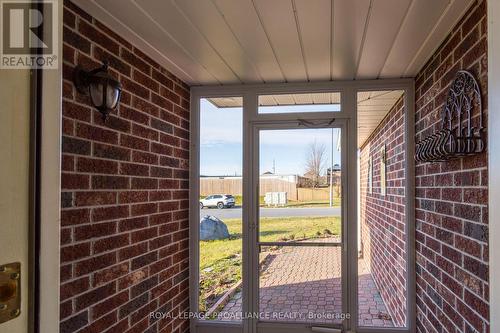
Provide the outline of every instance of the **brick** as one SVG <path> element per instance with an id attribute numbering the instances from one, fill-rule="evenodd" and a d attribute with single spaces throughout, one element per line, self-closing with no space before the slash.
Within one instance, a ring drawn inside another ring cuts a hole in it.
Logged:
<path id="1" fill-rule="evenodd" d="M 147 245 L 149 245 L 145 242 L 138 244 L 121 249 L 118 253 L 119 259 L 121 261 L 136 257 L 146 252 L 148 248 Z M 134 242 L 133 239 L 132 242 Z"/>
<path id="2" fill-rule="evenodd" d="M 80 224 L 84 224 L 90 222 L 90 210 L 88 209 L 73 209 L 71 210 L 63 210 L 61 213 L 61 225 L 64 226 L 71 226 Z"/>
<path id="3" fill-rule="evenodd" d="M 158 117 L 159 113 L 159 107 L 149 102 L 135 96 L 133 96 L 132 99 L 132 107 L 148 114 Z"/>
<path id="4" fill-rule="evenodd" d="M 132 262 L 131 269 L 134 270 L 138 269 L 144 266 L 148 265 L 152 263 L 158 259 L 158 255 L 157 252 L 151 252 L 141 256 L 133 259 Z"/>
<path id="5" fill-rule="evenodd" d="M 89 187 L 90 178 L 88 175 L 78 174 L 66 173 L 62 173 L 61 176 L 61 189 L 88 189 Z"/>
<path id="6" fill-rule="evenodd" d="M 105 330 L 109 327 L 116 323 L 117 317 L 117 311 L 113 311 L 115 312 L 110 313 L 107 315 L 92 322 L 92 324 L 87 327 L 83 330 L 81 331 L 82 333 L 97 332 L 101 332 Z"/>
<path id="7" fill-rule="evenodd" d="M 129 207 L 125 205 L 121 205 L 123 206 L 118 206 L 104 207 L 94 208 L 92 214 L 92 219 L 95 223 L 96 222 L 115 219 L 128 217 L 129 215 Z"/>
<path id="8" fill-rule="evenodd" d="M 120 106 L 120 116 L 127 119 L 131 120 L 137 123 L 140 123 L 144 125 L 149 125 L 150 117 L 146 114 L 142 112 L 124 106 Z"/>
<path id="9" fill-rule="evenodd" d="M 149 151 L 149 141 L 147 140 L 136 137 L 131 136 L 122 134 L 120 137 L 120 145 L 126 147 L 139 150 L 148 151 Z"/>
<path id="10" fill-rule="evenodd" d="M 128 189 L 129 187 L 129 180 L 127 177 L 113 176 L 103 176 L 96 175 L 92 176 L 92 188 L 95 189 Z"/>
<path id="11" fill-rule="evenodd" d="M 152 77 L 159 82 L 159 83 L 168 88 L 171 89 L 173 88 L 173 83 L 171 79 L 170 79 L 165 75 L 159 71 L 155 69 L 153 69 L 152 72 Z"/>
<path id="12" fill-rule="evenodd" d="M 94 319 L 102 316 L 109 312 L 118 308 L 129 300 L 128 291 L 123 291 L 104 301 L 92 307 L 92 315 Z"/>
<path id="13" fill-rule="evenodd" d="M 116 232 L 116 223 L 112 222 L 108 222 L 106 223 L 102 223 L 80 226 L 75 228 L 74 233 L 75 240 L 79 241 L 94 238 L 107 236 L 112 234 Z"/>
<path id="14" fill-rule="evenodd" d="M 124 234 L 122 235 L 112 236 L 95 241 L 93 245 L 93 254 L 97 254 L 105 252 L 126 246 L 129 244 L 129 236 L 128 234 Z"/>
<path id="15" fill-rule="evenodd" d="M 64 153 L 68 153 L 82 155 L 90 155 L 91 149 L 91 144 L 89 141 L 63 136 L 62 139 L 62 152 Z"/>
<path id="16" fill-rule="evenodd" d="M 89 279 L 88 277 L 82 277 L 84 278 L 77 279 L 67 283 L 61 284 L 60 291 L 60 296 L 61 300 L 65 300 L 74 296 L 82 293 L 88 290 L 90 286 Z"/>
<path id="17" fill-rule="evenodd" d="M 117 117 L 111 114 L 107 116 L 105 123 L 104 122 L 101 115 L 98 111 L 94 111 L 96 112 L 93 112 L 93 119 L 94 123 L 101 126 L 105 126 L 108 128 L 116 130 L 121 132 L 128 133 L 130 132 L 131 125 L 129 121 L 125 119 Z"/>
<path id="18" fill-rule="evenodd" d="M 95 58 L 101 62 L 108 61 L 109 67 L 114 69 L 124 75 L 130 76 L 131 69 L 130 66 L 120 59 L 113 54 L 95 45 L 94 44 L 94 49 L 93 54 Z"/>
<path id="19" fill-rule="evenodd" d="M 102 299 L 104 299 L 114 294 L 116 290 L 116 286 L 115 283 L 109 283 L 109 284 L 90 291 L 84 294 L 77 297 L 75 305 L 77 311 L 88 307 L 98 302 Z"/>
<path id="20" fill-rule="evenodd" d="M 126 231 L 130 231 L 136 229 L 140 229 L 144 228 L 148 226 L 148 219 L 147 215 L 142 217 L 138 217 L 127 219 L 120 221 L 119 226 L 119 231 L 121 232 Z"/>
<path id="21" fill-rule="evenodd" d="M 119 315 L 120 313 L 120 318 L 122 318 L 128 315 L 146 304 L 149 300 L 148 294 L 144 294 L 134 299 L 122 306 L 120 308 Z"/>
<path id="22" fill-rule="evenodd" d="M 88 40 L 66 27 L 64 27 L 63 30 L 63 39 L 65 43 L 67 43 L 75 48 L 81 52 L 85 53 L 90 54 L 91 44 Z"/>
<path id="23" fill-rule="evenodd" d="M 102 255 L 93 257 L 80 262 L 76 263 L 74 268 L 76 276 L 80 276 L 85 275 L 89 273 L 97 271 L 104 268 L 112 265 L 116 263 L 116 253 L 109 253 Z"/>
<path id="24" fill-rule="evenodd" d="M 101 191 L 87 191 L 83 192 L 75 192 L 75 206 L 97 206 L 108 205 L 116 203 L 116 198 L 117 196 L 115 192 Z"/>
<path id="25" fill-rule="evenodd" d="M 149 99 L 150 95 L 150 91 L 146 88 L 139 84 L 135 83 L 135 82 L 125 78 L 122 78 L 121 82 L 123 89 L 134 95 L 136 95 L 140 97 L 145 99 Z"/>
<path id="26" fill-rule="evenodd" d="M 148 215 L 152 214 L 157 212 L 158 207 L 156 203 L 143 203 L 145 204 L 140 204 L 132 205 L 131 208 L 131 216 Z"/>
<path id="27" fill-rule="evenodd" d="M 479 222 L 481 217 L 481 208 L 476 206 L 467 205 L 461 204 L 455 204 L 454 207 L 454 215 L 457 217 L 473 221 L 475 221 Z"/>
<path id="28" fill-rule="evenodd" d="M 123 175 L 147 176 L 149 175 L 149 167 L 148 165 L 144 165 L 132 163 L 121 163 L 120 166 L 120 174 Z"/>
<path id="29" fill-rule="evenodd" d="M 144 202 L 148 200 L 148 192 L 146 191 L 129 191 L 125 192 L 120 192 L 119 195 L 119 202 L 122 203 L 129 203 Z"/>
<path id="30" fill-rule="evenodd" d="M 479 224 L 467 222 L 465 223 L 464 224 L 464 235 L 477 239 L 479 241 L 483 242 L 487 242 L 488 240 L 488 226 Z"/>
<path id="31" fill-rule="evenodd" d="M 70 300 L 66 301 L 62 301 L 60 304 L 59 311 L 60 311 L 59 316 L 60 320 L 62 320 L 70 316 L 73 312 L 72 301 Z"/>
<path id="32" fill-rule="evenodd" d="M 481 279 L 483 280 L 487 280 L 488 278 L 488 274 L 489 270 L 488 266 L 473 258 L 468 256 L 464 256 L 464 268 Z"/>
<path id="33" fill-rule="evenodd" d="M 61 262 L 68 262 L 76 260 L 81 259 L 90 255 L 90 243 L 80 243 L 75 245 L 67 246 L 61 248 L 60 258 Z"/>
<path id="34" fill-rule="evenodd" d="M 118 134 L 117 132 L 94 126 L 89 125 L 84 123 L 78 123 L 76 127 L 76 134 L 78 137 L 88 139 L 94 141 L 98 141 L 112 144 L 116 144 L 118 141 Z"/>
<path id="35" fill-rule="evenodd" d="M 84 21 L 80 21 L 78 29 L 81 34 L 88 38 L 92 41 L 106 48 L 110 52 L 117 54 L 119 50 L 119 45 L 105 34 L 100 31 L 94 27 L 90 24 Z"/>
<path id="36" fill-rule="evenodd" d="M 132 134 L 147 139 L 154 141 L 158 141 L 159 139 L 159 132 L 155 130 L 148 127 L 142 126 L 136 123 L 132 124 Z"/>
<path id="37" fill-rule="evenodd" d="M 99 159 L 85 158 L 77 158 L 77 171 L 82 172 L 92 173 L 109 174 L 116 174 L 118 169 L 118 163 L 114 161 L 103 160 Z"/>
<path id="38" fill-rule="evenodd" d="M 141 84 L 150 90 L 157 92 L 159 91 L 159 84 L 148 76 L 143 74 L 142 72 L 135 70 L 134 70 L 132 74 L 132 78 L 137 82 Z"/>
<path id="39" fill-rule="evenodd" d="M 94 273 L 93 278 L 93 286 L 98 287 L 103 285 L 111 281 L 116 280 L 121 277 L 129 273 L 130 266 L 128 262 L 124 262 L 119 264 L 105 269 L 98 272 Z"/>
<path id="40" fill-rule="evenodd" d="M 94 143 L 94 150 L 93 154 L 94 156 L 104 158 L 116 160 L 130 160 L 130 151 L 129 149 L 106 145 L 96 143 L 95 145 Z"/>
<path id="41" fill-rule="evenodd" d="M 123 59 L 129 63 L 134 67 L 140 70 L 146 74 L 150 74 L 151 70 L 151 66 L 142 60 L 137 56 L 131 52 L 125 49 L 121 49 L 121 55 Z"/>
<path id="42" fill-rule="evenodd" d="M 62 115 L 68 118 L 88 122 L 90 122 L 92 112 L 90 107 L 79 104 L 74 103 L 69 101 L 65 99 L 63 99 L 62 106 Z"/>
<path id="43" fill-rule="evenodd" d="M 88 316 L 88 311 L 84 311 L 72 317 L 65 320 L 60 323 L 60 333 L 69 333 L 74 332 L 78 330 L 87 325 L 89 321 Z"/>
<path id="44" fill-rule="evenodd" d="M 157 179 L 147 178 L 135 178 L 135 177 L 131 179 L 131 188 L 134 189 L 157 189 L 158 187 L 158 181 Z"/>
<path id="45" fill-rule="evenodd" d="M 152 119 L 151 120 L 151 127 L 152 127 L 160 131 L 168 134 L 172 134 L 173 132 L 173 126 L 165 122 L 155 118 Z"/>
<path id="46" fill-rule="evenodd" d="M 147 164 L 154 165 L 158 164 L 158 160 L 159 160 L 158 156 L 154 154 L 141 151 L 134 151 L 136 150 L 132 151 L 132 160 L 133 162 Z"/>
<path id="47" fill-rule="evenodd" d="M 152 227 L 150 228 L 136 231 L 131 234 L 131 239 L 132 243 L 136 243 L 141 242 L 148 239 L 151 239 L 158 236 L 158 231 L 157 227 Z"/>
<path id="48" fill-rule="evenodd" d="M 71 262 L 61 265 L 61 289 L 65 299 L 61 300 L 61 327 L 68 332 L 158 332 L 169 328 L 173 331 L 186 330 L 185 320 L 150 322 L 148 315 L 166 302 L 176 302 L 175 312 L 188 310 L 185 277 L 187 273 L 187 215 L 188 161 L 186 157 L 189 150 L 189 87 L 119 35 L 69 1 L 64 1 L 63 78 L 62 168 L 61 215 L 61 262 Z M 121 82 L 123 88 L 120 106 L 110 114 L 105 122 L 88 97 L 76 91 L 72 83 L 75 65 L 88 69 L 99 67 L 103 60 L 109 60 L 110 74 Z M 174 211 L 158 212 L 160 202 L 162 208 Z M 170 189 L 179 189 L 174 195 Z M 172 245 L 174 236 L 178 241 Z"/>

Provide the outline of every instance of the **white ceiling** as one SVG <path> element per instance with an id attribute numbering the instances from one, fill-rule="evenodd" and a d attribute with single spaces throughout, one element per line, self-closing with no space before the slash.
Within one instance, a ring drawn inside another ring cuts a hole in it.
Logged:
<path id="1" fill-rule="evenodd" d="M 400 99 L 405 92 L 401 90 L 396 90 L 394 91 L 381 91 L 359 92 L 357 97 L 358 117 L 358 147 L 361 147 L 395 104 Z"/>
<path id="2" fill-rule="evenodd" d="M 194 85 L 336 80 L 411 77 L 416 74 L 444 39 L 474 0 L 72 0 L 78 5 L 133 43 L 150 56 L 189 84 Z"/>

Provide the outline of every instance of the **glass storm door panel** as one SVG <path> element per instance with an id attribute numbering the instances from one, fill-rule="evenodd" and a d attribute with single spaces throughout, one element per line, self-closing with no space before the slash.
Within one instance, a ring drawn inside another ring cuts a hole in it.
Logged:
<path id="1" fill-rule="evenodd" d="M 345 292 L 345 262 L 342 188 L 344 165 L 342 161 L 342 127 L 330 128 L 287 128 L 279 126 L 258 128 L 258 173 L 256 189 L 258 198 L 256 237 L 259 256 L 258 269 L 258 298 L 256 302 L 258 308 L 260 324 L 284 324 L 307 327 L 315 326 L 341 328 L 347 312 L 343 301 Z"/>

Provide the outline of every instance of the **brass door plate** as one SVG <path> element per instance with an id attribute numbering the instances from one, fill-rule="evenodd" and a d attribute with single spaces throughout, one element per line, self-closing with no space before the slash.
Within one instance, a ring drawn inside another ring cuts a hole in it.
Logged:
<path id="1" fill-rule="evenodd" d="M 20 316 L 21 294 L 20 282 L 21 278 L 21 264 L 17 262 L 4 265 L 0 265 L 0 324 Z"/>

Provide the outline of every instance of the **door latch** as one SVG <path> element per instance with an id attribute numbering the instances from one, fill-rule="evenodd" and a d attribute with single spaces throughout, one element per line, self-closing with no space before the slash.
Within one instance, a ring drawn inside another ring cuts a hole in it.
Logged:
<path id="1" fill-rule="evenodd" d="M 18 262 L 4 265 L 0 265 L 0 324 L 20 316 L 21 294 L 20 282 L 21 278 L 21 264 Z"/>

